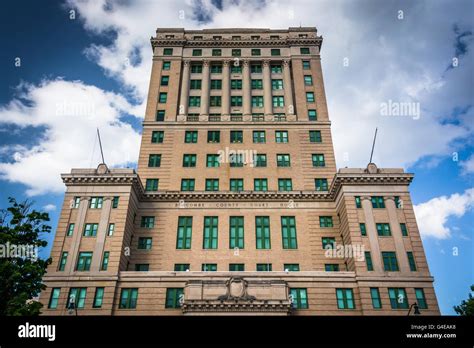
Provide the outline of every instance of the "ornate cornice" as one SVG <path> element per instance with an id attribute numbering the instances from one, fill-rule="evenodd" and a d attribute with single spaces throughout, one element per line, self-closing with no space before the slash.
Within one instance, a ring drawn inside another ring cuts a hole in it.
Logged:
<path id="1" fill-rule="evenodd" d="M 291 303 L 287 301 L 256 300 L 251 302 L 227 301 L 226 302 L 209 300 L 185 300 L 182 306 L 183 313 L 192 312 L 278 312 L 291 313 Z"/>
<path id="2" fill-rule="evenodd" d="M 323 39 L 320 35 L 314 38 L 296 38 L 274 39 L 264 39 L 258 40 L 244 39 L 240 40 L 224 39 L 219 40 L 209 39 L 197 40 L 179 39 L 175 38 L 171 39 L 162 39 L 152 38 L 150 39 L 152 48 L 159 47 L 279 47 L 302 46 L 317 46 L 320 50 Z"/>

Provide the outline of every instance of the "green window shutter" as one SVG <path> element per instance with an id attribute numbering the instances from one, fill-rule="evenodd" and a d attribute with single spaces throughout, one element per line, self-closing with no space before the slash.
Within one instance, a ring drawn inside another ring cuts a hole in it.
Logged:
<path id="1" fill-rule="evenodd" d="M 190 249 L 191 247 L 192 231 L 192 217 L 187 216 L 189 217 L 179 217 L 178 224 L 177 240 L 177 244 L 176 248 L 179 249 Z"/>
<path id="2" fill-rule="evenodd" d="M 232 216 L 231 215 L 229 224 L 230 228 L 229 235 L 229 248 L 232 249 L 236 248 L 243 249 L 244 247 L 244 217 L 238 216 Z"/>
<path id="3" fill-rule="evenodd" d="M 270 249 L 271 247 L 270 234 L 270 226 L 269 217 L 267 216 L 256 216 L 256 248 L 259 249 Z"/>
<path id="4" fill-rule="evenodd" d="M 282 216 L 281 219 L 282 237 L 283 249 L 297 249 L 297 243 L 296 226 L 295 217 L 291 216 Z"/>
<path id="5" fill-rule="evenodd" d="M 218 217 L 204 217 L 204 228 L 203 249 L 217 249 L 218 245 Z"/>

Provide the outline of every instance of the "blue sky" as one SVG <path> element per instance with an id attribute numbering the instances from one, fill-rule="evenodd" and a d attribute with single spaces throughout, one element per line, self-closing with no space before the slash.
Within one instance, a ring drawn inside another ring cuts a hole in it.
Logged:
<path id="1" fill-rule="evenodd" d="M 135 167 L 151 61 L 150 37 L 157 27 L 205 28 L 210 27 L 261 27 L 316 26 L 324 39 L 322 51 L 323 70 L 338 167 L 361 167 L 367 164 L 374 127 L 380 127 L 374 159 L 382 167 L 403 167 L 416 175 L 410 188 L 425 249 L 443 314 L 453 314 L 452 306 L 467 297 L 469 286 L 474 283 L 473 227 L 474 221 L 473 90 L 474 67 L 473 50 L 473 3 L 468 1 L 384 1 L 325 1 L 154 1 L 117 2 L 69 0 L 61 2 L 16 1 L 3 4 L 0 12 L 1 46 L 0 56 L 0 206 L 6 206 L 8 196 L 34 199 L 37 208 L 49 210 L 54 230 L 65 190 L 58 176 L 74 167 L 96 166 L 100 158 L 95 138 L 95 127 L 101 128 L 107 162 L 115 166 Z M 418 103 L 421 113 L 419 118 L 380 115 L 380 105 L 389 101 Z M 57 111 L 64 105 L 84 108 L 79 111 Z M 21 66 L 15 66 L 16 58 L 21 58 Z"/>

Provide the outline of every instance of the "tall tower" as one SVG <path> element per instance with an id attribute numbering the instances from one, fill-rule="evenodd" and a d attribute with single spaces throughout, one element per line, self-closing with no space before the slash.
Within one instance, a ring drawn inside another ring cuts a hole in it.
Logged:
<path id="1" fill-rule="evenodd" d="M 96 169 L 76 169 L 62 176 L 67 190 L 52 252 L 53 262 L 44 278 L 47 288 L 41 296 L 45 314 L 66 314 L 66 307 L 78 307 L 78 313 L 125 315 L 158 314 L 222 314 L 309 315 L 319 314 L 404 315 L 415 301 L 423 314 L 440 314 L 416 222 L 408 188 L 413 176 L 400 169 L 381 169 L 372 163 L 362 169 L 336 169 L 320 59 L 322 39 L 313 27 L 282 30 L 258 29 L 216 29 L 208 30 L 158 29 L 152 40 L 153 63 L 137 171 L 100 166 Z"/>

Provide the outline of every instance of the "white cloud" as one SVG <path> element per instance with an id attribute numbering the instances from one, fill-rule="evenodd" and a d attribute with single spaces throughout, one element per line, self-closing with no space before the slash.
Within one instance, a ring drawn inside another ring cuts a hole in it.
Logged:
<path id="1" fill-rule="evenodd" d="M 93 158 L 96 135 L 96 127 L 100 129 L 103 144 L 106 156 L 106 163 L 110 166 L 124 165 L 137 159 L 140 135 L 129 124 L 120 120 L 120 116 L 134 108 L 122 96 L 76 81 L 72 82 L 56 79 L 57 80 L 44 81 L 39 85 L 23 85 L 18 96 L 8 104 L 0 108 L 0 124 L 13 124 L 19 127 L 35 126 L 37 144 L 31 147 L 19 146 L 13 143 L 10 147 L 11 160 L 0 164 L 0 178 L 12 182 L 24 183 L 28 188 L 26 193 L 31 196 L 51 192 L 63 192 L 65 189 L 58 174 L 68 172 L 71 168 L 97 166 L 97 147 Z M 2 153 L 8 152 L 8 146 L 3 146 Z M 43 133 L 38 133 L 43 129 Z"/>
<path id="2" fill-rule="evenodd" d="M 56 206 L 53 204 L 48 204 L 42 207 L 43 209 L 44 210 L 48 212 L 53 211 L 54 211 L 56 210 Z"/>
<path id="3" fill-rule="evenodd" d="M 462 168 L 462 172 L 465 174 L 469 174 L 474 173 L 474 155 L 471 155 L 467 160 L 459 162 Z"/>
<path id="4" fill-rule="evenodd" d="M 444 196 L 434 198 L 426 202 L 414 206 L 415 214 L 417 218 L 418 226 L 422 237 L 432 237 L 438 239 L 446 239 L 451 237 L 451 229 L 446 225 L 450 217 L 454 217 L 461 218 L 466 212 L 474 207 L 474 188 L 470 188 L 462 194 L 455 193 L 448 197 Z"/>

